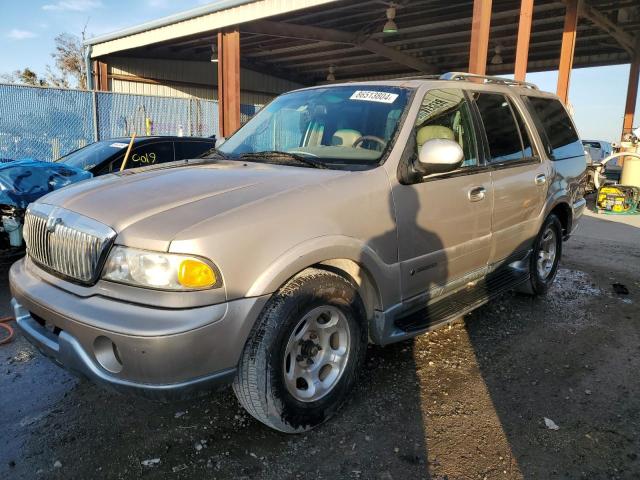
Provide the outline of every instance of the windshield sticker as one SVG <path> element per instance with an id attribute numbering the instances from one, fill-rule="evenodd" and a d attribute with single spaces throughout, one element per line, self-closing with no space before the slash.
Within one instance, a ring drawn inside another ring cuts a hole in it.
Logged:
<path id="1" fill-rule="evenodd" d="M 110 145 L 110 147 L 117 148 L 124 148 L 128 147 L 128 144 L 124 143 L 114 143 Z"/>
<path id="2" fill-rule="evenodd" d="M 377 91 L 362 91 L 358 90 L 353 93 L 350 99 L 355 100 L 376 102 L 383 103 L 391 104 L 397 99 L 399 95 L 387 92 Z"/>

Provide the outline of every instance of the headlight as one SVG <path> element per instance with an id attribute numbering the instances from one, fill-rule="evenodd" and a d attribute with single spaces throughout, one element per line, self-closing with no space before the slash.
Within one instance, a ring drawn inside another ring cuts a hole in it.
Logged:
<path id="1" fill-rule="evenodd" d="M 116 246 L 111 251 L 102 274 L 103 279 L 142 287 L 169 290 L 196 290 L 221 287 L 221 279 L 215 267 L 209 262 L 203 259 L 192 256 L 143 250 L 121 246 Z"/>

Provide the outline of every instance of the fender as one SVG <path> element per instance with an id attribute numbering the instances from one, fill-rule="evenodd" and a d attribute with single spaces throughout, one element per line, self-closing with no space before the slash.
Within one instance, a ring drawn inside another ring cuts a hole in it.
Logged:
<path id="1" fill-rule="evenodd" d="M 257 278 L 247 292 L 246 297 L 256 297 L 274 292 L 292 277 L 301 271 L 319 263 L 337 259 L 348 259 L 360 265 L 369 273 L 376 285 L 379 292 L 379 301 L 384 309 L 400 300 L 400 281 L 399 264 L 385 264 L 374 251 L 362 241 L 356 238 L 338 235 L 329 235 L 310 239 L 293 247 L 278 258 Z"/>

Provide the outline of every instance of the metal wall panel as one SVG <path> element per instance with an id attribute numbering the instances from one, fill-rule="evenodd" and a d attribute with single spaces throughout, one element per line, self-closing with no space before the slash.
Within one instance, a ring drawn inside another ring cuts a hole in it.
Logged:
<path id="1" fill-rule="evenodd" d="M 159 81 L 160 84 L 151 84 L 138 81 L 111 77 L 110 87 L 113 92 L 122 93 L 167 96 L 183 98 L 217 99 L 217 64 L 209 62 L 183 61 L 120 57 L 111 57 L 106 59 L 109 75 L 136 77 Z M 241 69 L 241 103 L 246 104 L 264 105 L 280 93 L 303 87 L 298 83 L 275 77 L 263 73 Z"/>

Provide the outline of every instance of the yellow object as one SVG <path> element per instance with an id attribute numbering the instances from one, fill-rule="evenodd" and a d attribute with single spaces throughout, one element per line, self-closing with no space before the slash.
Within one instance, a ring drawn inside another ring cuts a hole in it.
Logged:
<path id="1" fill-rule="evenodd" d="M 632 186 L 640 188 L 640 158 L 634 157 L 626 157 L 623 166 L 620 184 L 627 186 Z"/>
<path id="2" fill-rule="evenodd" d="M 204 288 L 214 286 L 217 280 L 215 273 L 211 267 L 205 263 L 194 259 L 186 259 L 181 262 L 178 273 L 178 280 L 181 285 L 187 288 Z"/>
<path id="3" fill-rule="evenodd" d="M 137 134 L 133 133 L 124 158 L 121 166 L 120 171 L 123 171 L 126 167 L 131 150 L 135 139 L 136 135 Z"/>
<path id="4" fill-rule="evenodd" d="M 597 199 L 597 205 L 598 209 L 618 213 L 623 213 L 628 212 L 636 208 L 639 200 L 639 190 L 631 186 L 623 186 L 618 185 L 614 186 L 603 186 L 598 190 Z"/>
<path id="5" fill-rule="evenodd" d="M 151 118 L 146 117 L 145 122 L 146 135 L 151 137 L 152 131 L 152 122 Z"/>

